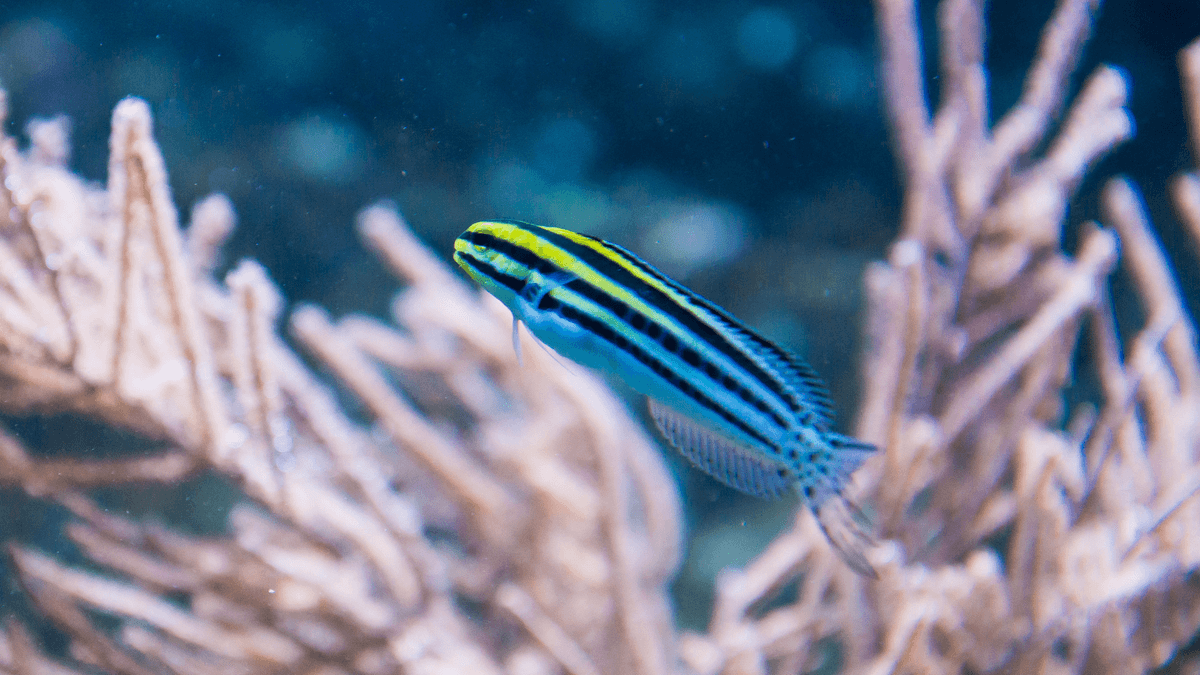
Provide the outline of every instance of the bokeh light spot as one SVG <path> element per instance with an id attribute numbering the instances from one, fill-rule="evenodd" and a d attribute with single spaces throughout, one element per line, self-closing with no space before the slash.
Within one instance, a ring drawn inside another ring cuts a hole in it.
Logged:
<path id="1" fill-rule="evenodd" d="M 739 23 L 737 31 L 737 51 L 742 60 L 751 67 L 766 71 L 779 69 L 792 60 L 797 48 L 797 31 L 795 23 L 787 13 L 780 9 L 772 7 L 759 7 L 748 12 Z"/>
<path id="2" fill-rule="evenodd" d="M 352 180 L 360 174 L 365 162 L 365 138 L 363 132 L 348 121 L 314 115 L 287 125 L 281 135 L 281 153 L 286 163 L 311 178 L 339 182 Z"/>
<path id="3" fill-rule="evenodd" d="M 595 155 L 596 145 L 593 133 L 589 127 L 576 119 L 566 118 L 552 121 L 541 131 L 534 143 L 532 163 L 548 181 L 574 180 L 588 169 Z"/>

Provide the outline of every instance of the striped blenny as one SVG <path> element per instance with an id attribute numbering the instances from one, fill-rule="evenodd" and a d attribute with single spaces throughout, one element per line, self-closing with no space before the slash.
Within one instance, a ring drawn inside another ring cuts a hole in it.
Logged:
<path id="1" fill-rule="evenodd" d="M 543 343 L 574 362 L 622 378 L 630 387 L 648 397 L 651 415 L 667 440 L 698 467 L 732 488 L 763 498 L 774 498 L 794 490 L 812 510 L 828 540 L 854 570 L 869 576 L 876 576 L 864 553 L 872 538 L 857 524 L 858 510 L 842 493 L 850 475 L 875 447 L 831 430 L 832 405 L 821 380 L 809 366 L 745 326 L 726 311 L 682 286 L 622 247 L 591 236 L 514 221 L 476 222 L 455 241 L 454 260 L 477 282 L 512 310 L 514 347 L 521 322 Z"/>

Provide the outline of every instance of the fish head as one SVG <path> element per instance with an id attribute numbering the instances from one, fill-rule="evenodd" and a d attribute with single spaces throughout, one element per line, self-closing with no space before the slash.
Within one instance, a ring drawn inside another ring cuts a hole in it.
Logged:
<path id="1" fill-rule="evenodd" d="M 521 245 L 529 237 L 528 228 L 532 226 L 506 221 L 482 221 L 473 224 L 456 239 L 453 259 L 476 282 L 511 308 L 511 300 L 521 292 L 531 272 L 528 261 L 523 261 L 524 254 Z"/>

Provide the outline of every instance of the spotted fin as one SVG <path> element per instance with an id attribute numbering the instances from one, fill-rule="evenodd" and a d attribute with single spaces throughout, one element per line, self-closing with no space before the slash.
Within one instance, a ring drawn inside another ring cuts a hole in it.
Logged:
<path id="1" fill-rule="evenodd" d="M 732 327 L 731 330 L 737 337 L 744 347 L 758 358 L 780 377 L 785 385 L 799 396 L 804 404 L 810 407 L 817 415 L 819 419 L 817 426 L 824 430 L 831 426 L 834 416 L 833 403 L 825 384 L 817 374 L 808 364 L 762 337 L 739 327 Z"/>
<path id="2" fill-rule="evenodd" d="M 679 414 L 670 408 L 652 399 L 648 399 L 650 412 L 663 436 L 696 466 L 721 482 L 735 489 L 760 498 L 777 498 L 791 491 L 795 479 L 781 464 L 758 458 L 749 449 L 742 447 L 705 427 Z"/>
<path id="3" fill-rule="evenodd" d="M 816 372 L 807 363 L 747 328 L 725 311 L 684 288 L 678 287 L 679 291 L 689 296 L 693 306 L 705 314 L 714 322 L 722 326 L 743 349 L 752 354 L 780 378 L 781 382 L 815 412 L 818 419 L 817 425 L 823 432 L 831 426 L 834 415 L 832 400 L 824 383 Z"/>
<path id="4" fill-rule="evenodd" d="M 878 578 L 877 573 L 866 558 L 865 551 L 875 545 L 874 537 L 863 527 L 867 520 L 858 507 L 844 495 L 844 488 L 851 475 L 867 457 L 876 451 L 875 446 L 842 434 L 828 432 L 823 436 L 832 451 L 828 459 L 828 471 L 805 491 L 805 499 L 814 513 L 818 523 L 829 542 L 846 564 L 860 574 L 872 578 Z"/>
<path id="5" fill-rule="evenodd" d="M 859 524 L 866 519 L 855 504 L 839 494 L 825 500 L 820 506 L 813 509 L 816 519 L 827 539 L 846 564 L 861 575 L 878 580 L 878 574 L 866 557 L 866 550 L 875 546 L 875 539 Z"/>
<path id="6" fill-rule="evenodd" d="M 824 436 L 830 447 L 834 450 L 835 466 L 834 474 L 838 480 L 839 484 L 844 484 L 855 470 L 871 455 L 877 451 L 876 446 L 846 435 L 828 431 Z"/>
<path id="7" fill-rule="evenodd" d="M 833 403 L 825 384 L 808 364 L 771 344 L 758 344 L 756 354 L 783 377 L 785 384 L 801 396 L 804 403 L 814 409 L 822 422 L 816 425 L 824 429 L 831 425 L 834 415 Z M 743 339 L 751 339 L 750 335 Z"/>

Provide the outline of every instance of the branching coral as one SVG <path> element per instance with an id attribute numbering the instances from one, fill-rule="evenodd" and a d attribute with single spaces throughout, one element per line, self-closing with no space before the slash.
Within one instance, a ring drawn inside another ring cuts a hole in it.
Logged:
<path id="1" fill-rule="evenodd" d="M 869 341 L 858 435 L 885 449 L 855 477 L 860 499 L 870 506 L 885 543 L 871 552 L 880 580 L 861 579 L 841 564 L 806 513 L 747 567 L 722 573 L 709 632 L 676 636 L 664 590 L 680 558 L 680 504 L 656 451 L 602 383 L 532 347 L 517 364 L 504 308 L 467 288 L 418 242 L 391 206 L 370 206 L 358 221 L 363 238 L 407 285 L 391 307 L 395 326 L 357 315 L 334 321 L 320 308 L 302 307 L 289 319 L 294 338 L 360 405 L 370 425 L 354 420 L 274 330 L 282 301 L 260 265 L 244 261 L 220 282 L 212 278 L 220 246 L 233 229 L 233 208 L 219 195 L 200 202 L 181 233 L 144 103 L 126 99 L 114 111 L 108 186 L 88 186 L 64 168 L 68 152 L 63 120 L 33 122 L 27 152 L 5 137 L 0 150 L 0 399 L 6 412 L 68 412 L 105 421 L 161 442 L 161 451 L 129 460 L 36 459 L 12 434 L 0 431 L 0 480 L 65 506 L 74 516 L 67 534 L 103 572 L 73 567 L 32 548 L 10 545 L 11 558 L 34 604 L 68 633 L 70 666 L 45 657 L 19 623 L 10 620 L 0 640 L 0 670 L 17 673 L 266 673 L 798 673 L 810 668 L 818 644 L 838 643 L 847 672 L 1133 672 L 1161 663 L 1200 626 L 1200 593 L 1190 573 L 1200 564 L 1200 371 L 1194 329 L 1133 184 L 1117 178 L 1105 189 L 1103 225 L 1086 224 L 1073 255 L 1061 245 L 1064 217 L 1074 189 L 1097 158 L 1132 135 L 1123 76 L 1108 67 L 1091 74 L 1068 107 L 1065 93 L 1096 8 L 1092 0 L 1060 0 L 1017 106 L 995 124 L 989 124 L 982 2 L 945 0 L 939 12 L 941 97 L 933 115 L 927 108 L 912 0 L 877 0 L 887 100 L 907 189 L 902 233 L 886 260 L 868 270 Z M 226 537 L 195 537 L 105 513 L 86 493 L 90 487 L 131 482 L 173 483 L 204 469 L 237 479 L 249 500 L 232 512 Z M 1107 294 L 1119 252 L 1146 319 L 1140 330 L 1120 331 Z M 1096 404 L 1064 405 L 1082 333 L 1100 389 Z M 1200 162 L 1200 41 L 1180 56 L 1194 144 Z M 1173 185 L 1180 218 L 1200 243 L 1200 177 L 1191 172 Z M 795 582 L 796 599 L 771 606 L 772 598 Z"/>
<path id="2" fill-rule="evenodd" d="M 259 265 L 244 261 L 219 284 L 210 275 L 217 248 L 232 229 L 232 210 L 220 196 L 197 206 L 186 238 L 179 233 L 145 104 L 127 99 L 115 111 L 108 189 L 89 188 L 62 168 L 62 122 L 35 123 L 32 148 L 22 155 L 5 140 L 5 242 L 3 387 L 11 410 L 66 411 L 95 416 L 164 441 L 165 450 L 146 459 L 98 462 L 32 460 L 15 438 L 3 436 L 4 476 L 32 492 L 58 500 L 78 517 L 69 534 L 85 552 L 124 580 L 68 568 L 36 551 L 13 547 L 12 557 L 36 605 L 71 632 L 74 658 L 116 672 L 428 672 L 553 672 L 557 663 L 574 673 L 667 671 L 672 631 L 664 587 L 679 558 L 679 508 L 671 482 L 650 444 L 604 387 L 584 373 L 566 371 L 533 348 L 526 368 L 517 368 L 501 309 L 473 294 L 416 241 L 389 206 L 367 208 L 360 219 L 362 234 L 409 284 L 393 308 L 406 332 L 357 316 L 335 324 L 318 308 L 302 308 L 292 318 L 294 333 L 372 413 L 375 429 L 356 425 L 273 331 L 280 301 Z M 231 516 L 229 538 L 200 540 L 106 516 L 79 490 L 100 483 L 176 480 L 204 466 L 236 477 L 259 507 L 242 506 Z M 127 618 L 118 640 L 95 627 L 88 613 L 98 610 Z M 161 597 L 187 597 L 186 609 Z M 24 639 L 14 628 L 12 650 Z"/>
<path id="3" fill-rule="evenodd" d="M 1194 329 L 1133 185 L 1123 179 L 1112 180 L 1104 194 L 1106 228 L 1086 224 L 1073 257 L 1061 249 L 1062 223 L 1074 188 L 1093 161 L 1132 135 L 1123 76 L 1106 66 L 1090 74 L 1054 137 L 1049 137 L 1097 3 L 1062 0 L 1048 25 L 1020 102 L 995 125 L 989 125 L 981 2 L 946 0 L 939 11 L 941 105 L 932 116 L 926 108 L 914 4 L 906 0 L 878 1 L 888 105 L 907 187 L 903 228 L 888 261 L 870 268 L 866 280 L 870 306 L 866 390 L 857 433 L 887 449 L 857 477 L 890 544 L 877 552 L 881 582 L 868 587 L 834 564 L 803 518 L 747 568 L 721 578 L 710 635 L 686 637 L 683 654 L 698 672 L 800 672 L 806 646 L 826 637 L 841 637 L 849 671 L 879 672 L 1078 672 L 1141 672 L 1168 659 L 1196 630 L 1200 616 L 1195 583 L 1198 501 L 1197 360 Z M 1122 350 L 1106 282 L 1117 260 L 1118 242 L 1147 323 Z M 1104 401 L 1065 411 L 1061 391 L 1070 381 L 1078 334 L 1086 326 Z M 1196 139 L 1200 42 L 1181 56 Z M 760 615 L 753 608 L 802 571 L 798 601 Z M 1196 175 L 1188 174 L 1175 186 L 1180 215 L 1195 232 Z"/>

